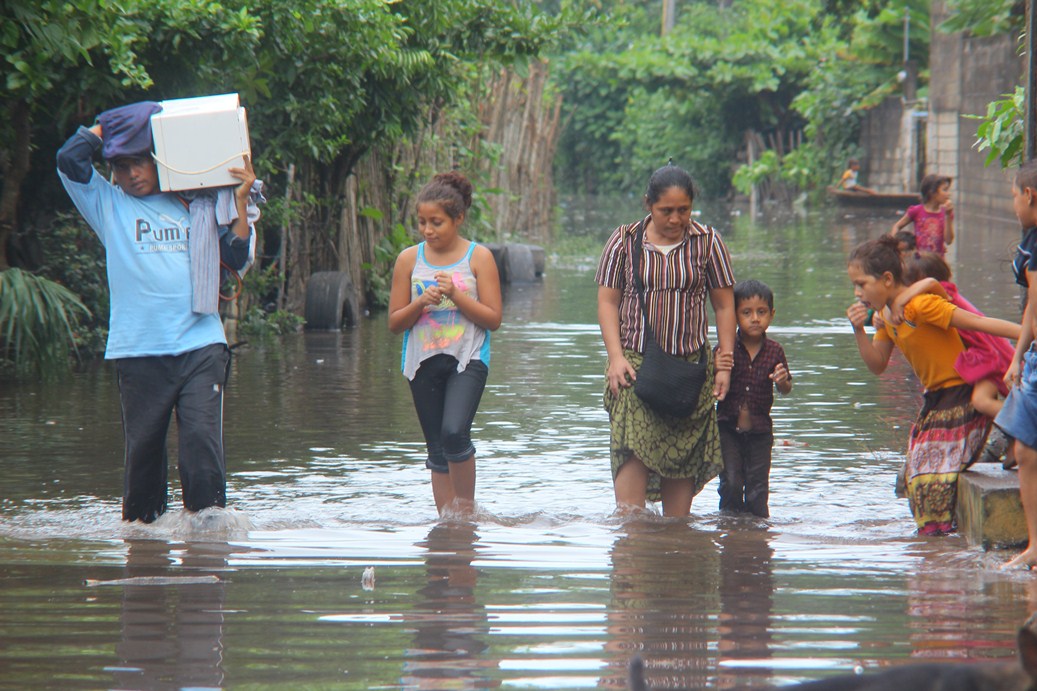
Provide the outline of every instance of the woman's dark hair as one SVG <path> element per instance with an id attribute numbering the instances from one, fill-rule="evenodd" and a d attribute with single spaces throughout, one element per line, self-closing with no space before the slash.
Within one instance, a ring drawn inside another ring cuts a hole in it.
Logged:
<path id="1" fill-rule="evenodd" d="M 879 238 L 867 241 L 857 246 L 851 253 L 848 260 L 848 264 L 857 264 L 865 274 L 876 277 L 881 277 L 885 272 L 889 272 L 897 283 L 903 284 L 903 266 L 896 238 L 886 234 Z"/>
<path id="2" fill-rule="evenodd" d="M 906 282 L 913 283 L 924 278 L 932 278 L 942 282 L 947 282 L 951 280 L 952 274 L 951 268 L 941 256 L 932 252 L 917 252 L 905 263 L 904 274 Z"/>
<path id="3" fill-rule="evenodd" d="M 744 301 L 754 297 L 758 297 L 765 301 L 770 309 L 774 310 L 774 295 L 772 290 L 764 283 L 755 279 L 746 279 L 735 284 L 733 289 L 735 306 L 736 308 Z"/>
<path id="4" fill-rule="evenodd" d="M 694 201 L 694 183 L 689 173 L 680 167 L 671 163 L 656 170 L 649 179 L 645 195 L 645 203 L 650 207 L 655 204 L 666 190 L 676 187 L 685 192 L 691 201 Z"/>
<path id="5" fill-rule="evenodd" d="M 436 203 L 453 219 L 458 219 L 471 207 L 472 201 L 473 186 L 467 178 L 459 172 L 453 171 L 449 172 L 436 174 L 418 193 L 416 204 Z"/>
<path id="6" fill-rule="evenodd" d="M 920 196 L 923 203 L 928 202 L 931 197 L 945 184 L 949 184 L 953 181 L 951 177 L 934 174 L 929 174 L 924 176 L 920 184 Z"/>

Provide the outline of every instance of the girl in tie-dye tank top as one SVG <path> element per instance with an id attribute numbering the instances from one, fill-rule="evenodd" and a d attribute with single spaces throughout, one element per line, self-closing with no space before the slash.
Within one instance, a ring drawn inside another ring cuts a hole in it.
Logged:
<path id="1" fill-rule="evenodd" d="M 469 435 L 486 380 L 490 358 L 490 333 L 501 324 L 502 305 L 498 270 L 492 254 L 487 248 L 462 237 L 459 232 L 471 205 L 472 185 L 463 175 L 454 172 L 436 175 L 419 193 L 417 203 L 418 227 L 424 241 L 401 252 L 394 269 L 389 305 L 389 330 L 404 334 L 401 369 L 408 381 L 428 451 L 426 466 L 431 472 L 433 494 L 438 511 L 465 514 L 474 512 L 475 470 L 475 448 Z"/>

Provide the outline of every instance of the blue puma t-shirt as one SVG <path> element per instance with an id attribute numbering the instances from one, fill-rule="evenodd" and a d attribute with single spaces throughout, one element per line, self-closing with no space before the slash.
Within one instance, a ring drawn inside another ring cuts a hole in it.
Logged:
<path id="1" fill-rule="evenodd" d="M 109 333 L 105 359 L 181 354 L 212 344 L 227 342 L 219 314 L 199 314 L 192 311 L 192 287 L 188 249 L 189 211 L 173 194 L 159 194 L 135 198 L 109 183 L 95 170 L 87 183 L 77 183 L 59 170 L 62 182 L 75 205 L 105 247 L 111 306 Z"/>

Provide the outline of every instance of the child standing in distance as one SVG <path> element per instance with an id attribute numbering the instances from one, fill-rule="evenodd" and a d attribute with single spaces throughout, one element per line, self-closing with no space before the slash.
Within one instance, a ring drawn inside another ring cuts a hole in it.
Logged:
<path id="1" fill-rule="evenodd" d="M 1008 338 L 1018 338 L 1018 325 L 1002 320 L 979 316 L 959 308 L 936 295 L 924 294 L 914 297 L 904 306 L 904 323 L 894 326 L 891 321 L 889 308 L 907 288 L 902 277 L 903 267 L 894 236 L 886 235 L 859 245 L 850 255 L 847 269 L 857 300 L 847 311 L 861 357 L 871 372 L 877 375 L 885 371 L 894 346 L 899 348 L 925 389 L 923 405 L 911 429 L 905 470 L 908 500 L 920 535 L 937 535 L 954 532 L 957 475 L 975 459 L 987 434 L 991 419 L 975 409 L 971 402 L 972 388 L 954 369 L 954 364 L 963 347 L 957 328 L 964 328 Z M 870 340 L 864 330 L 864 321 L 869 307 L 882 310 L 883 325 Z"/>
<path id="2" fill-rule="evenodd" d="M 1003 379 L 1012 362 L 1014 348 L 1008 340 L 984 333 L 961 329 L 959 333 L 965 348 L 959 355 L 954 366 L 959 375 L 973 387 L 972 404 L 981 413 L 993 419 L 999 413 L 1009 390 Z M 917 253 L 905 262 L 905 280 L 911 284 L 896 299 L 891 310 L 891 321 L 895 326 L 903 323 L 905 305 L 916 296 L 926 293 L 936 294 L 948 300 L 957 307 L 981 316 L 986 316 L 959 293 L 956 285 L 951 282 L 952 272 L 945 260 L 935 252 Z M 997 462 L 1006 451 L 1010 441 L 997 426 L 992 427 L 980 461 Z"/>
<path id="3" fill-rule="evenodd" d="M 945 255 L 946 247 L 954 242 L 954 217 L 953 204 L 950 197 L 950 186 L 952 181 L 950 177 L 932 174 L 923 177 L 920 187 L 921 204 L 909 207 L 904 215 L 892 227 L 890 235 L 895 235 L 913 223 L 917 250 L 935 252 L 941 256 Z"/>
<path id="4" fill-rule="evenodd" d="M 738 327 L 729 395 L 718 403 L 717 414 L 724 468 L 719 477 L 720 511 L 748 512 L 763 518 L 769 517 L 769 476 L 773 443 L 773 424 L 770 416 L 774 386 L 785 396 L 792 390 L 792 379 L 782 346 L 767 337 L 766 332 L 775 315 L 773 291 L 765 284 L 751 279 L 736 283 L 734 290 L 735 311 Z"/>
<path id="5" fill-rule="evenodd" d="M 475 511 L 475 448 L 470 438 L 471 428 L 487 378 L 490 355 L 490 333 L 501 325 L 502 301 L 497 265 L 489 249 L 459 235 L 472 201 L 473 186 L 461 173 L 452 172 L 439 174 L 420 190 L 417 200 L 418 227 L 424 241 L 401 252 L 395 264 L 389 303 L 389 329 L 394 333 L 405 333 L 401 367 L 410 384 L 413 400 L 425 440 L 435 503 L 440 514 L 449 511 L 465 515 Z"/>
<path id="6" fill-rule="evenodd" d="M 1028 545 L 1026 549 L 1006 564 L 1005 568 L 1025 567 L 1032 568 L 1037 562 L 1037 349 L 1033 346 L 1037 332 L 1037 162 L 1029 161 L 1016 174 L 1012 189 L 1013 207 L 1018 219 L 1025 230 L 1023 241 L 1019 246 L 1013 264 L 1013 270 L 1018 284 L 1026 288 L 1027 298 L 1022 320 L 1022 332 L 1005 379 L 1012 388 L 995 422 L 1007 434 L 1015 439 L 1013 451 L 1019 468 L 1020 493 L 1027 525 Z"/>
<path id="7" fill-rule="evenodd" d="M 847 168 L 842 175 L 838 187 L 846 191 L 857 192 L 872 195 L 876 194 L 875 190 L 863 186 L 859 184 L 858 179 L 860 168 L 860 164 L 857 159 L 852 158 L 848 160 Z"/>

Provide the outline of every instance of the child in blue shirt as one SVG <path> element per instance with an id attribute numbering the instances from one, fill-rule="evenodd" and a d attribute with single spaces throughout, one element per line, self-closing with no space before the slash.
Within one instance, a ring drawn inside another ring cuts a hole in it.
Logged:
<path id="1" fill-rule="evenodd" d="M 995 424 L 1014 440 L 1014 454 L 1018 467 L 1021 498 L 1027 525 L 1028 545 L 1026 549 L 1006 564 L 1005 568 L 1025 567 L 1032 568 L 1037 562 L 1037 353 L 1034 342 L 1037 331 L 1037 161 L 1030 161 L 1022 166 L 1016 174 L 1012 188 L 1013 206 L 1016 216 L 1025 230 L 1013 263 L 1013 270 L 1017 283 L 1026 289 L 1027 298 L 1022 320 L 1022 330 L 1011 365 L 1005 376 L 1005 381 L 1012 388 L 1000 412 L 995 419 Z"/>

